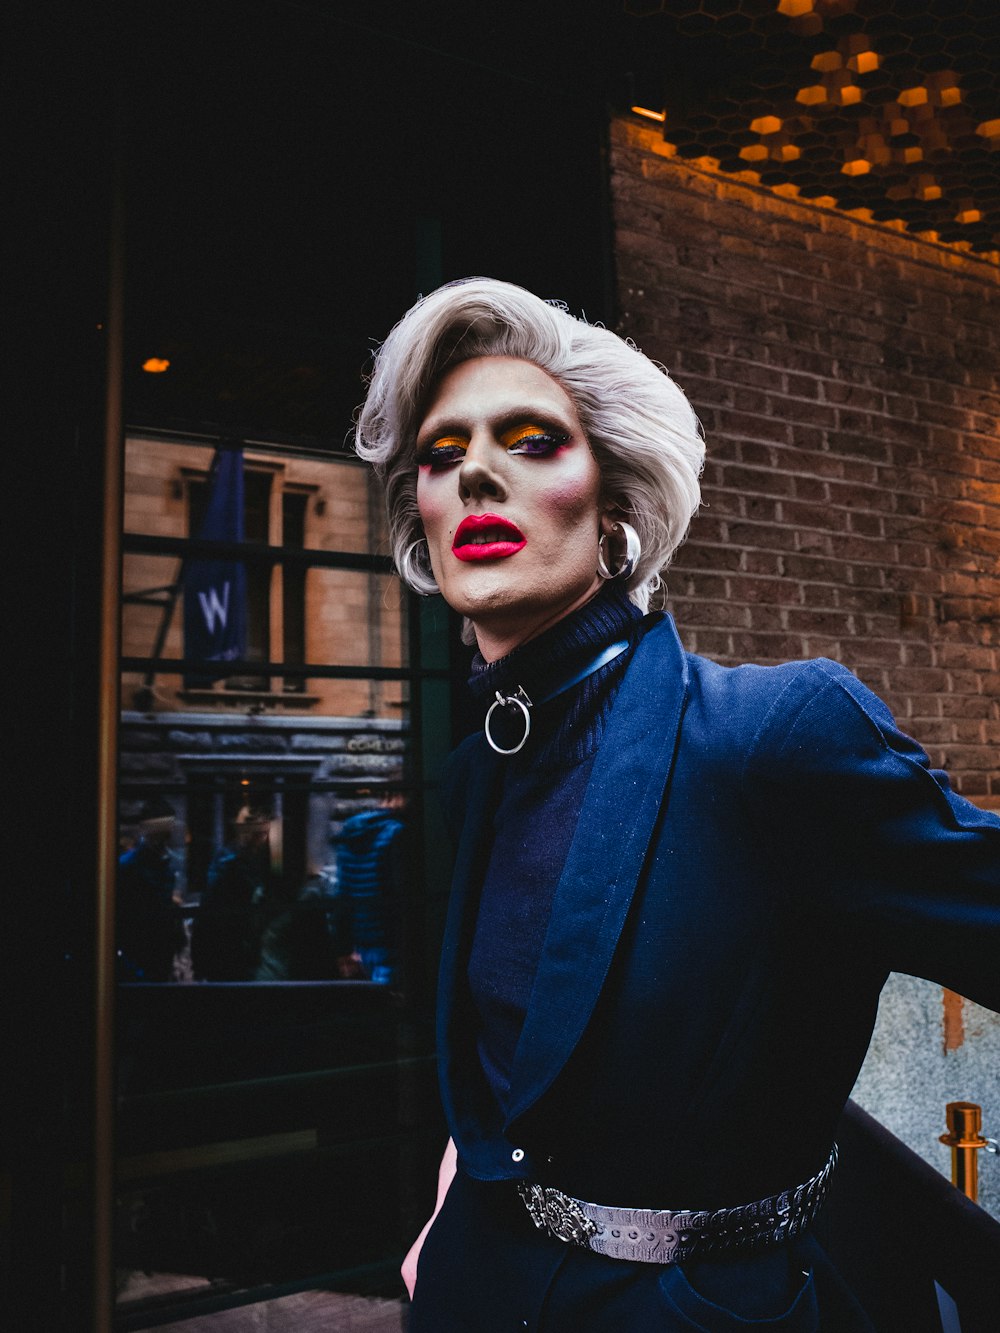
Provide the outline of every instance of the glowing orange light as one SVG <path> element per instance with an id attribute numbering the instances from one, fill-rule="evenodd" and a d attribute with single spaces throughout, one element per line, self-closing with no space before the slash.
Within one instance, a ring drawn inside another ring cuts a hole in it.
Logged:
<path id="1" fill-rule="evenodd" d="M 955 221 L 961 224 L 968 224 L 978 222 L 982 220 L 983 214 L 981 210 L 974 208 L 964 208 L 956 214 Z"/>
<path id="2" fill-rule="evenodd" d="M 635 105 L 630 108 L 633 114 L 661 123 L 665 123 L 665 112 L 661 111 L 659 112 L 646 108 Z"/>
<path id="3" fill-rule="evenodd" d="M 159 374 L 164 372 L 170 367 L 170 361 L 163 358 L 151 357 L 142 363 L 143 371 L 153 374 Z"/>
<path id="4" fill-rule="evenodd" d="M 926 87 L 921 86 L 917 86 L 901 91 L 897 97 L 897 101 L 902 105 L 908 107 L 918 106 L 928 102 L 928 91 Z"/>
<path id="5" fill-rule="evenodd" d="M 813 0 L 779 0 L 778 12 L 790 18 L 796 18 L 811 13 L 814 7 Z"/>
<path id="6" fill-rule="evenodd" d="M 813 105 L 827 101 L 827 93 L 825 87 L 821 84 L 801 88 L 796 95 L 796 100 L 800 103 L 806 105 Z"/>
<path id="7" fill-rule="evenodd" d="M 923 157 L 923 149 L 919 146 L 910 146 L 901 150 L 901 158 L 902 162 L 908 164 L 921 161 Z"/>
<path id="8" fill-rule="evenodd" d="M 746 161 L 760 161 L 768 157 L 768 148 L 762 144 L 749 145 L 740 149 L 739 156 Z"/>
<path id="9" fill-rule="evenodd" d="M 853 56 L 848 60 L 848 67 L 861 74 L 868 73 L 879 68 L 880 61 L 878 55 L 873 51 L 865 51 Z"/>
<path id="10" fill-rule="evenodd" d="M 846 85 L 839 88 L 836 92 L 835 96 L 840 105 L 848 105 L 855 104 L 861 101 L 862 97 L 862 93 L 861 89 L 854 85 Z"/>
<path id="11" fill-rule="evenodd" d="M 846 162 L 841 169 L 842 173 L 852 176 L 867 174 L 871 169 L 872 164 L 867 159 L 861 158 L 856 158 Z"/>
<path id="12" fill-rule="evenodd" d="M 981 136 L 992 139 L 1000 136 L 1000 119 L 994 119 L 980 124 L 976 129 L 976 133 Z"/>
<path id="13" fill-rule="evenodd" d="M 811 62 L 811 68 L 821 72 L 829 72 L 841 68 L 843 64 L 842 56 L 836 51 L 832 50 L 815 55 Z"/>
<path id="14" fill-rule="evenodd" d="M 782 126 L 782 120 L 776 116 L 772 115 L 767 115 L 757 118 L 750 123 L 750 130 L 755 133 L 762 135 L 774 134 L 780 130 Z"/>
<path id="15" fill-rule="evenodd" d="M 790 161 L 797 160 L 801 155 L 801 149 L 795 145 L 791 144 L 786 144 L 781 146 L 778 152 L 779 159 L 783 161 Z"/>
<path id="16" fill-rule="evenodd" d="M 943 88 L 939 91 L 938 98 L 942 107 L 958 104 L 962 98 L 961 90 L 957 87 L 952 86 Z"/>

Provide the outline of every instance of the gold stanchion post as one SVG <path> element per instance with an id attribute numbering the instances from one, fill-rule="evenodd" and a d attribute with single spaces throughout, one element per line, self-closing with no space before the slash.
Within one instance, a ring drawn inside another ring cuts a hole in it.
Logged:
<path id="1" fill-rule="evenodd" d="M 978 1200 L 978 1152 L 992 1143 L 982 1135 L 982 1109 L 978 1104 L 961 1101 L 946 1104 L 947 1133 L 940 1136 L 940 1141 L 952 1148 L 952 1183 L 974 1202 Z"/>

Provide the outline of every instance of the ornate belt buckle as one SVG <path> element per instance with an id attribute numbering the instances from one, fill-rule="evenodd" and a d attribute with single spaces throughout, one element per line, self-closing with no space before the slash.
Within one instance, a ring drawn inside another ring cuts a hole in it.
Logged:
<path id="1" fill-rule="evenodd" d="M 553 1187 L 546 1187 L 519 1181 L 518 1189 L 535 1226 L 563 1242 L 586 1246 L 590 1238 L 598 1233 L 598 1227 L 583 1211 L 576 1200 Z"/>

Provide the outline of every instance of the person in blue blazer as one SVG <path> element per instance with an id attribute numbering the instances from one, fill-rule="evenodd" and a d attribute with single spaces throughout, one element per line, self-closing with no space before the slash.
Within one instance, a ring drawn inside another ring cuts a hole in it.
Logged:
<path id="1" fill-rule="evenodd" d="M 834 1129 L 866 1053 L 882 984 L 893 969 L 930 978 L 1000 1010 L 1000 821 L 957 796 L 876 696 L 833 660 L 727 668 L 684 651 L 670 618 L 647 606 L 697 506 L 704 445 L 699 423 L 679 387 L 632 345 L 510 284 L 473 278 L 432 292 L 403 317 L 379 351 L 356 442 L 384 478 L 396 566 L 413 589 L 444 594 L 478 647 L 470 683 L 484 726 L 452 755 L 442 789 L 457 854 L 440 974 L 438 1042 L 442 1098 L 451 1136 L 442 1161 L 436 1209 L 404 1262 L 412 1333 L 532 1329 L 550 1333 L 757 1328 L 793 1333 L 873 1327 L 812 1234 L 835 1166 Z"/>

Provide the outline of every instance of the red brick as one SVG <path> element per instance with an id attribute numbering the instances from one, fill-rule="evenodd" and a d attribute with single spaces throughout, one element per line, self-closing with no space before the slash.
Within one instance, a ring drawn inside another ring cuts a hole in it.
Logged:
<path id="1" fill-rule="evenodd" d="M 882 538 L 885 534 L 885 520 L 881 515 L 859 512 L 852 512 L 849 516 L 849 527 L 850 531 L 864 536 Z"/>
<path id="2" fill-rule="evenodd" d="M 792 605 L 799 604 L 802 599 L 802 586 L 798 583 L 776 578 L 756 578 L 749 576 L 740 576 L 729 579 L 729 594 L 732 599 L 739 602 Z"/>
<path id="3" fill-rule="evenodd" d="M 747 493 L 753 492 L 781 496 L 790 496 L 794 489 L 794 479 L 788 474 L 777 471 L 774 467 L 752 468 L 726 462 L 720 467 L 721 481 L 725 486 Z"/>
<path id="4" fill-rule="evenodd" d="M 853 587 L 861 588 L 880 589 L 886 586 L 887 575 L 884 565 L 868 565 L 854 564 L 848 567 L 848 576 Z"/>
<path id="5" fill-rule="evenodd" d="M 785 499 L 780 502 L 780 520 L 797 528 L 813 528 L 833 532 L 847 532 L 849 515 L 846 510 L 826 504 L 811 503 Z"/>
<path id="6" fill-rule="evenodd" d="M 724 658 L 733 656 L 732 644 L 730 635 L 724 631 L 717 631 L 701 628 L 685 633 L 683 629 L 683 621 L 677 620 L 682 629 L 682 637 L 685 643 L 690 646 L 690 650 L 714 658 Z"/>
<path id="7" fill-rule="evenodd" d="M 916 642 L 911 641 L 903 643 L 903 655 L 902 659 L 905 666 L 911 667 L 916 666 L 930 666 L 932 662 L 932 655 L 930 645 L 925 642 Z"/>
<path id="8" fill-rule="evenodd" d="M 954 739 L 953 732 L 953 725 L 950 721 L 922 719 L 918 725 L 913 728 L 914 738 L 924 747 L 936 744 L 946 744 Z"/>
<path id="9" fill-rule="evenodd" d="M 872 438 L 868 432 L 854 434 L 839 431 L 828 433 L 828 447 L 831 454 L 845 455 L 869 460 L 875 463 L 888 464 L 892 459 L 892 454 L 888 445 Z"/>
<path id="10" fill-rule="evenodd" d="M 688 568 L 696 566 L 711 571 L 738 571 L 744 567 L 745 552 L 741 547 L 720 541 L 716 543 L 704 541 L 698 536 L 687 543 L 682 549 L 675 561 L 673 568 Z"/>
<path id="11" fill-rule="evenodd" d="M 670 580 L 672 596 L 713 600 L 720 600 L 728 597 L 728 581 L 724 576 L 713 573 L 706 573 L 699 570 L 693 570 L 680 577 L 675 571 Z"/>
<path id="12" fill-rule="evenodd" d="M 773 633 L 757 633 L 746 631 L 740 631 L 732 634 L 732 651 L 741 660 L 751 662 L 783 662 L 801 658 L 801 640 L 792 635 Z"/>
<path id="13" fill-rule="evenodd" d="M 748 548 L 743 550 L 742 557 L 739 568 L 749 574 L 754 575 L 767 575 L 781 576 L 783 572 L 783 562 L 787 557 L 776 553 L 757 549 Z"/>
<path id="14" fill-rule="evenodd" d="M 980 774 L 971 775 L 965 774 L 952 774 L 951 779 L 951 784 L 958 793 L 967 797 L 974 797 L 986 795 L 991 791 L 991 785 L 986 775 Z"/>
<path id="15" fill-rule="evenodd" d="M 793 493 L 797 499 L 815 503 L 824 503 L 829 501 L 831 497 L 831 484 L 812 476 L 794 475 L 792 479 L 793 485 Z"/>
<path id="16" fill-rule="evenodd" d="M 903 650 L 901 644 L 894 640 L 879 640 L 860 638 L 852 638 L 845 641 L 844 648 L 844 661 L 848 664 L 876 664 L 897 668 L 901 666 Z M 897 672 L 894 670 L 890 678 L 895 682 Z"/>

